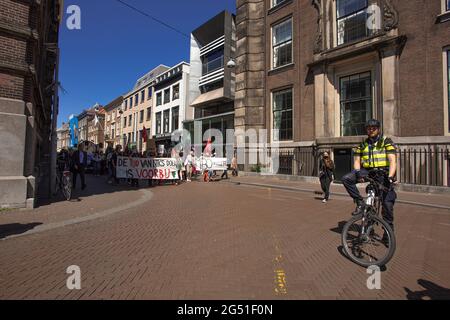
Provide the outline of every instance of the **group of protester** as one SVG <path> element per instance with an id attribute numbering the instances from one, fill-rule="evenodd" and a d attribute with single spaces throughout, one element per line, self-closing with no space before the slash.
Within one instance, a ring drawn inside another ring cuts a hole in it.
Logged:
<path id="1" fill-rule="evenodd" d="M 98 176 L 102 176 L 107 173 L 107 184 L 119 185 L 122 181 L 126 181 L 131 187 L 139 187 L 139 179 L 121 179 L 117 177 L 118 157 L 143 158 L 171 158 L 176 160 L 176 166 L 178 174 L 178 179 L 166 181 L 148 179 L 147 182 L 150 187 L 156 184 L 170 183 L 174 185 L 178 185 L 183 182 L 191 182 L 194 176 L 201 174 L 203 181 L 207 182 L 212 181 L 216 174 L 214 170 L 208 170 L 201 172 L 196 168 L 194 151 L 191 151 L 185 156 L 183 152 L 177 152 L 173 148 L 170 153 L 156 155 L 149 152 L 140 152 L 135 148 L 130 148 L 126 147 L 123 151 L 121 144 L 114 148 L 108 147 L 105 152 L 101 151 L 88 152 L 86 144 L 82 143 L 75 149 L 61 150 L 58 155 L 58 161 L 64 168 L 59 170 L 70 170 L 72 174 L 73 189 L 76 189 L 77 176 L 79 175 L 81 180 L 82 191 L 87 187 L 85 177 L 86 171 L 91 170 L 93 175 Z M 229 166 L 233 176 L 238 176 L 238 168 L 236 156 L 232 160 Z M 221 179 L 228 179 L 228 170 L 224 170 Z M 215 153 L 204 155 L 215 157 Z"/>

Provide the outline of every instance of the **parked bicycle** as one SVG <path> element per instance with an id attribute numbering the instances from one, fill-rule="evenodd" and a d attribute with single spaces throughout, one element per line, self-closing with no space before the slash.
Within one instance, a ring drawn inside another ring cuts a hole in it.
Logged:
<path id="1" fill-rule="evenodd" d="M 67 201 L 70 201 L 72 196 L 72 174 L 69 168 L 69 165 L 67 161 L 64 161 L 58 160 L 57 167 L 56 182 L 55 186 L 56 186 L 55 194 L 58 194 L 60 191 L 64 197 Z"/>
<path id="2" fill-rule="evenodd" d="M 355 216 L 347 222 L 343 228 L 342 235 L 342 244 L 345 254 L 354 262 L 364 267 L 375 266 L 385 266 L 392 258 L 396 249 L 396 242 L 394 233 L 391 227 L 383 219 L 380 215 L 382 209 L 383 195 L 387 193 L 393 185 L 388 188 L 381 183 L 385 178 L 386 173 L 381 170 L 373 170 L 364 180 L 369 183 L 366 189 L 367 195 L 364 208 L 363 213 Z"/>

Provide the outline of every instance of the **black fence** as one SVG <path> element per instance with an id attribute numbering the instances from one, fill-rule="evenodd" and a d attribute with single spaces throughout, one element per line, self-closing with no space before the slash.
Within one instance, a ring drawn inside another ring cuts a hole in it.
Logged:
<path id="1" fill-rule="evenodd" d="M 401 183 L 432 186 L 450 186 L 450 150 L 448 146 L 441 147 L 439 146 L 426 146 L 428 147 L 401 148 L 398 152 L 398 162 L 397 178 Z"/>
<path id="2" fill-rule="evenodd" d="M 441 146 L 435 145 L 421 147 L 413 146 L 400 146 L 397 155 L 397 178 L 400 183 L 409 184 L 433 186 L 450 186 L 450 145 Z M 278 155 L 279 165 L 276 174 L 317 177 L 318 173 L 319 160 L 321 151 L 315 147 L 299 147 L 272 151 L 272 156 Z M 347 157 L 344 164 L 338 162 L 335 164 L 346 168 L 336 168 L 336 172 L 341 169 L 350 171 L 353 165 L 353 157 Z"/>

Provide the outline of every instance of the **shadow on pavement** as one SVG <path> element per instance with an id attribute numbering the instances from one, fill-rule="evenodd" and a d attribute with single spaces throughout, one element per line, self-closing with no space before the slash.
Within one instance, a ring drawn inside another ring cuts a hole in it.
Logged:
<path id="1" fill-rule="evenodd" d="M 432 282 L 427 280 L 419 279 L 418 284 L 422 286 L 426 290 L 420 291 L 412 291 L 406 287 L 404 288 L 407 294 L 406 297 L 409 300 L 450 300 L 450 289 L 445 288 L 438 285 Z"/>
<path id="2" fill-rule="evenodd" d="M 0 239 L 3 239 L 10 236 L 15 235 L 22 234 L 30 230 L 31 230 L 40 225 L 42 225 L 42 223 L 35 223 L 23 224 L 16 223 L 12 224 L 0 225 Z"/>
<path id="3" fill-rule="evenodd" d="M 337 224 L 339 225 L 335 228 L 330 229 L 330 231 L 340 234 L 341 234 L 344 227 L 347 222 L 348 221 L 341 221 Z"/>
<path id="4" fill-rule="evenodd" d="M 147 181 L 142 181 L 139 183 L 139 187 L 133 187 L 127 183 L 126 179 L 121 179 L 120 185 L 110 184 L 106 181 L 108 181 L 107 175 L 98 176 L 94 176 L 90 174 L 86 174 L 86 184 L 87 186 L 85 190 L 81 190 L 81 182 L 78 176 L 77 183 L 77 187 L 72 192 L 72 199 L 67 203 L 74 202 L 80 202 L 83 200 L 80 198 L 85 198 L 93 196 L 131 190 L 137 190 L 143 188 L 148 188 L 149 186 Z M 65 202 L 67 201 L 60 192 L 51 199 L 42 199 L 37 203 L 37 207 L 41 207 L 49 205 L 54 203 Z"/>

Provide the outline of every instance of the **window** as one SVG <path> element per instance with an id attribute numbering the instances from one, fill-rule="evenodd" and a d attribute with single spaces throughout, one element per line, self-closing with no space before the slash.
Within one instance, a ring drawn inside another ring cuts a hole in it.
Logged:
<path id="1" fill-rule="evenodd" d="M 112 134 L 110 138 L 110 139 L 114 139 L 115 135 L 115 129 L 112 129 Z"/>
<path id="2" fill-rule="evenodd" d="M 280 67 L 292 63 L 293 50 L 292 43 L 292 18 L 273 27 L 272 31 L 273 41 L 273 68 Z"/>
<path id="3" fill-rule="evenodd" d="M 372 118 L 372 94 L 371 73 L 369 72 L 343 77 L 340 80 L 340 96 L 341 118 L 341 136 L 354 136 L 365 135 L 365 125 L 366 121 Z"/>
<path id="4" fill-rule="evenodd" d="M 128 100 L 125 100 L 124 110 L 126 111 L 128 107 Z"/>
<path id="5" fill-rule="evenodd" d="M 132 115 L 129 115 L 128 126 L 132 126 Z"/>
<path id="6" fill-rule="evenodd" d="M 170 101 L 170 88 L 165 90 L 164 91 L 164 104 L 169 103 Z"/>
<path id="7" fill-rule="evenodd" d="M 139 102 L 138 103 L 139 99 L 138 101 L 139 97 L 139 94 L 135 94 L 135 106 L 137 106 Z"/>
<path id="8" fill-rule="evenodd" d="M 368 0 L 337 0 L 336 4 L 337 24 L 337 40 L 339 45 L 358 40 L 369 36 L 371 33 L 367 25 L 368 11 L 367 13 L 368 4 Z"/>
<path id="9" fill-rule="evenodd" d="M 292 140 L 293 136 L 292 131 L 293 125 L 292 121 L 293 109 L 293 102 L 292 89 L 272 93 L 273 95 L 273 129 L 279 131 L 277 132 L 274 131 L 273 140 L 276 141 L 287 141 Z"/>
<path id="10" fill-rule="evenodd" d="M 142 123 L 143 123 L 144 119 L 144 110 L 141 110 L 140 113 L 139 122 Z"/>
<path id="11" fill-rule="evenodd" d="M 446 8 L 445 6 L 446 11 L 450 11 L 450 0 L 446 0 Z"/>
<path id="12" fill-rule="evenodd" d="M 272 7 L 275 7 L 282 3 L 286 1 L 287 0 L 272 0 Z"/>
<path id="13" fill-rule="evenodd" d="M 123 119 L 123 127 L 125 128 L 127 125 L 127 119 L 125 116 Z"/>
<path id="14" fill-rule="evenodd" d="M 207 74 L 223 68 L 224 64 L 224 50 L 225 49 L 222 48 L 215 50 L 202 58 L 202 75 L 206 75 Z"/>
<path id="15" fill-rule="evenodd" d="M 152 87 L 149 87 L 148 90 L 148 95 L 147 100 L 149 100 L 152 96 Z"/>
<path id="16" fill-rule="evenodd" d="M 157 112 L 159 113 L 156 113 L 156 135 L 161 134 L 161 112 Z"/>
<path id="17" fill-rule="evenodd" d="M 149 107 L 148 109 L 147 107 L 146 121 L 149 121 L 151 118 L 151 107 Z"/>
<path id="18" fill-rule="evenodd" d="M 145 91 L 143 91 L 145 90 L 141 91 L 141 102 L 142 104 L 145 100 Z"/>
<path id="19" fill-rule="evenodd" d="M 162 104 L 162 92 L 158 92 L 160 93 L 157 93 L 156 100 L 156 106 L 158 106 Z"/>
<path id="20" fill-rule="evenodd" d="M 129 108 L 131 109 L 133 105 L 133 97 L 130 97 L 130 103 Z"/>
<path id="21" fill-rule="evenodd" d="M 179 107 L 174 107 L 172 110 L 172 132 L 176 130 L 178 130 L 179 126 Z"/>
<path id="22" fill-rule="evenodd" d="M 168 133 L 170 132 L 169 123 L 170 114 L 170 110 L 165 110 L 164 112 L 163 119 L 164 133 Z"/>
<path id="23" fill-rule="evenodd" d="M 173 86 L 172 93 L 173 91 L 173 96 L 172 100 L 176 100 L 179 99 L 179 87 L 180 87 L 178 83 L 177 85 Z"/>

